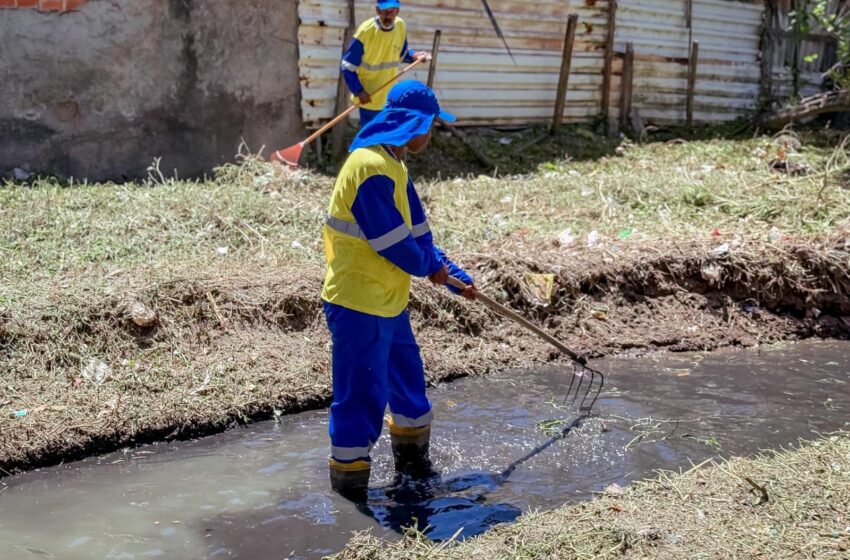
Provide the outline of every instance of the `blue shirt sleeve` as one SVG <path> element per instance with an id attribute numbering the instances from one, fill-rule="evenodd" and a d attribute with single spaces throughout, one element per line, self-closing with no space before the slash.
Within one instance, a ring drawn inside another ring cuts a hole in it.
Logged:
<path id="1" fill-rule="evenodd" d="M 343 55 L 341 63 L 341 71 L 348 87 L 352 94 L 357 95 L 364 89 L 357 74 L 357 70 L 361 64 L 364 51 L 363 43 L 358 39 L 354 38 Z"/>
<path id="2" fill-rule="evenodd" d="M 405 38 L 403 46 L 400 55 L 401 58 L 404 63 L 412 63 L 414 60 L 414 56 L 415 52 L 413 49 L 409 49 L 408 46 L 407 38 Z"/>
<path id="3" fill-rule="evenodd" d="M 366 240 L 376 252 L 409 274 L 420 277 L 427 276 L 439 270 L 442 265 L 434 251 L 425 251 L 417 242 L 396 206 L 393 196 L 395 185 L 392 179 L 383 175 L 376 175 L 368 178 L 360 185 L 352 207 L 352 212 Z"/>
<path id="4" fill-rule="evenodd" d="M 417 243 L 423 251 L 432 253 L 440 263 L 447 266 L 449 274 L 469 285 L 473 283 L 471 276 L 448 258 L 444 251 L 433 244 L 433 237 L 424 210 L 413 183 L 409 179 L 407 191 L 409 204 L 411 213 L 412 233 Z M 447 284 L 448 289 L 458 295 L 460 290 Z"/>

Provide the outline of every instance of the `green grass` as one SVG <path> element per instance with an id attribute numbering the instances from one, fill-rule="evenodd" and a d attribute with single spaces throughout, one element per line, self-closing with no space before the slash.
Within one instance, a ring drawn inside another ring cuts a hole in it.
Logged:
<path id="1" fill-rule="evenodd" d="M 850 165 L 846 151 L 827 146 L 818 137 L 787 159 L 805 164 L 812 170 L 805 176 L 793 177 L 768 170 L 779 149 L 768 137 L 741 141 L 707 140 L 678 144 L 624 145 L 623 155 L 580 161 L 561 159 L 540 164 L 535 172 L 505 177 L 483 176 L 417 183 L 439 241 L 452 250 L 480 251 L 511 236 L 534 242 L 552 239 L 567 228 L 581 241 L 591 230 L 611 239 L 621 236 L 686 239 L 707 234 L 716 228 L 723 233 L 762 234 L 774 227 L 789 235 L 819 234 L 847 224 L 850 213 L 850 191 L 844 174 Z M 49 179 L 26 186 L 6 185 L 0 192 L 0 274 L 7 290 L 62 278 L 92 282 L 120 269 L 140 269 L 160 276 L 240 262 L 272 266 L 286 260 L 321 261 L 320 226 L 334 178 L 303 172 L 293 177 L 263 163 L 248 159 L 242 166 L 224 166 L 207 182 L 149 180 L 141 185 L 87 184 L 72 183 L 64 187 Z"/>

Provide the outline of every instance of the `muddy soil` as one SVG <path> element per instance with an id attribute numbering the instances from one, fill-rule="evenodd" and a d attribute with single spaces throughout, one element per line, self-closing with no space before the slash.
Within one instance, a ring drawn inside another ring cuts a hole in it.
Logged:
<path id="1" fill-rule="evenodd" d="M 326 405 L 331 397 L 328 340 L 318 297 L 323 271 L 319 266 L 299 264 L 282 271 L 241 271 L 240 275 L 176 280 L 168 284 L 119 290 L 108 300 L 87 301 L 84 294 L 61 294 L 65 299 L 77 297 L 84 312 L 71 316 L 46 312 L 38 322 L 0 316 L 0 355 L 12 371 L 4 403 L 0 401 L 0 476 L 144 442 L 191 437 L 221 431 L 232 425 Z M 538 322 L 578 353 L 591 357 L 624 353 L 707 350 L 723 346 L 745 346 L 817 336 L 842 338 L 850 334 L 850 250 L 843 237 L 767 244 L 712 237 L 701 242 L 644 245 L 625 242 L 581 249 L 526 244 L 512 239 L 487 253 L 459 257 L 483 290 Z M 465 302 L 423 282 L 415 282 L 410 310 L 431 382 L 561 360 L 549 346 L 475 303 Z M 128 310 L 135 300 L 157 311 L 157 322 L 141 328 L 131 321 Z M 94 354 L 112 367 L 109 376 L 100 383 L 81 378 Z M 553 274 L 551 297 L 528 280 L 530 274 Z"/>

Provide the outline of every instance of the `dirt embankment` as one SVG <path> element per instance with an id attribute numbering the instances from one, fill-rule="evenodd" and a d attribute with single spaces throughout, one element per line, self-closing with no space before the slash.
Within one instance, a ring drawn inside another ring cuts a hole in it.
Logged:
<path id="1" fill-rule="evenodd" d="M 0 475 L 143 442 L 188 437 L 220 431 L 233 424 L 325 405 L 331 396 L 327 334 L 318 297 L 323 270 L 315 265 L 293 265 L 291 270 L 268 272 L 248 271 L 119 291 L 107 299 L 92 299 L 83 294 L 56 293 L 54 306 L 26 317 L 0 316 L 0 358 L 9 365 L 5 402 L 0 402 Z M 842 337 L 850 333 L 850 246 L 843 237 L 801 243 L 754 244 L 720 239 L 658 247 L 625 243 L 570 251 L 560 247 L 506 243 L 487 256 L 471 255 L 463 259 L 483 290 L 534 319 L 581 354 L 593 357 L 625 352 L 705 350 L 727 345 L 746 345 L 813 336 Z M 560 359 L 549 346 L 479 306 L 417 281 L 410 310 L 431 382 Z M 156 314 L 150 325 L 141 327 L 132 320 L 135 303 Z M 551 294 L 535 287 L 532 274 L 553 274 Z"/>

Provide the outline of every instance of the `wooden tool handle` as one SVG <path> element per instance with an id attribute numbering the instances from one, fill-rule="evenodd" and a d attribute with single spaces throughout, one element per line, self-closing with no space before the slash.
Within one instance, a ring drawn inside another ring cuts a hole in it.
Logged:
<path id="1" fill-rule="evenodd" d="M 538 327 L 522 316 L 510 309 L 500 304 L 491 298 L 477 290 L 476 298 L 497 313 L 514 321 L 537 335 L 544 340 L 551 344 L 574 361 L 582 365 L 586 365 L 586 360 L 574 352 L 562 343 L 548 333 Z M 466 289 L 468 286 L 463 282 L 453 277 L 449 276 L 447 283 L 461 290 Z"/>
<path id="2" fill-rule="evenodd" d="M 360 104 L 354 104 L 345 110 L 305 139 L 302 143 L 304 145 L 310 143 L 326 131 L 338 123 L 357 108 L 359 108 Z M 392 78 L 384 83 L 373 91 L 369 93 L 370 96 L 380 92 L 414 67 L 423 61 L 423 59 L 418 59 L 413 62 L 404 68 Z"/>

